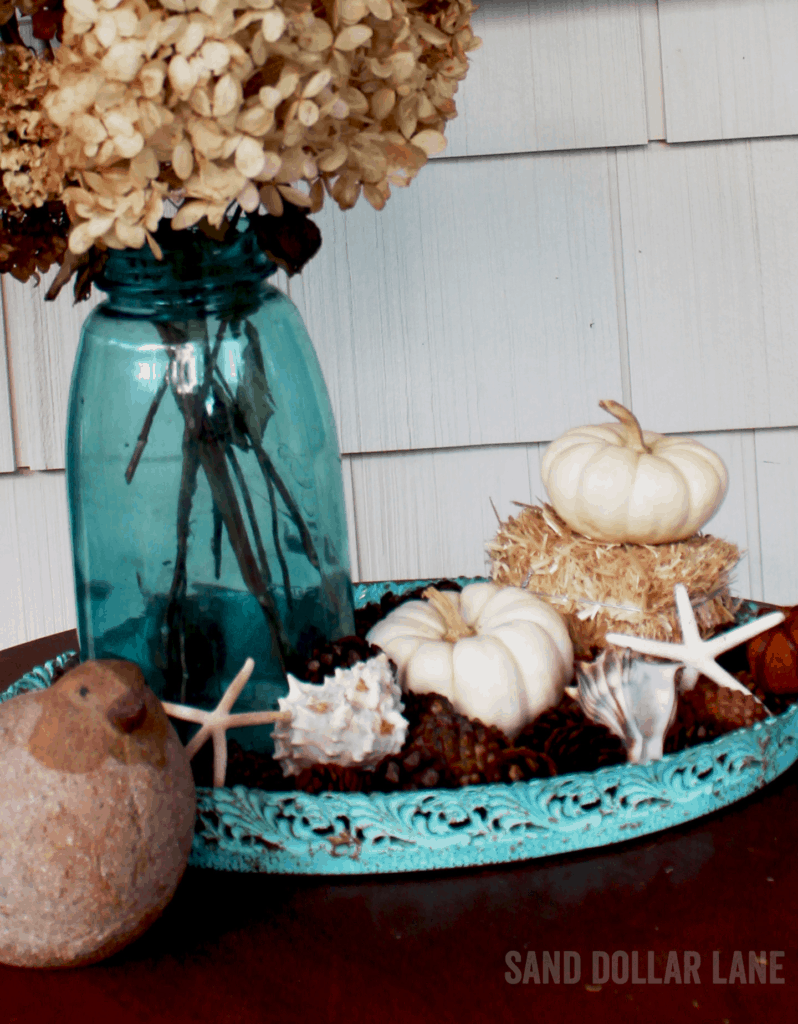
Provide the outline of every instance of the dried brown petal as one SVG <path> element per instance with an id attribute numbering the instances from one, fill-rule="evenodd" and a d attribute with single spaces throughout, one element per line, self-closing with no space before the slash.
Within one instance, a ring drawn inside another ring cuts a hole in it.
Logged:
<path id="1" fill-rule="evenodd" d="M 316 97 L 330 82 L 332 78 L 332 71 L 328 68 L 324 68 L 314 74 L 307 82 L 302 90 L 302 97 L 308 99 Z"/>
<path id="2" fill-rule="evenodd" d="M 139 224 L 128 224 L 121 219 L 116 221 L 114 228 L 117 237 L 122 245 L 131 248 L 140 249 L 145 244 L 146 238 L 145 229 Z"/>
<path id="3" fill-rule="evenodd" d="M 174 230 L 179 230 L 193 226 L 208 213 L 209 205 L 207 202 L 189 202 L 183 204 L 171 220 L 171 225 Z"/>
<path id="4" fill-rule="evenodd" d="M 260 204 L 260 196 L 257 188 L 250 182 L 245 187 L 236 198 L 237 202 L 245 212 L 250 213 L 256 211 Z"/>
<path id="5" fill-rule="evenodd" d="M 282 184 L 278 184 L 276 187 L 282 198 L 286 201 L 300 207 L 310 209 L 312 203 L 309 195 L 290 185 Z"/>
<path id="6" fill-rule="evenodd" d="M 194 169 L 194 155 L 191 145 L 184 141 L 177 143 L 172 152 L 172 166 L 176 175 L 184 181 L 192 176 Z"/>
<path id="7" fill-rule="evenodd" d="M 326 50 L 333 45 L 333 31 L 328 23 L 318 18 L 314 18 L 300 33 L 297 42 L 302 49 L 312 53 Z"/>
<path id="8" fill-rule="evenodd" d="M 343 51 L 351 51 L 364 44 L 373 36 L 373 30 L 368 26 L 358 24 L 349 26 L 342 30 L 335 39 L 334 45 L 336 49 Z"/>
<path id="9" fill-rule="evenodd" d="M 160 170 L 159 162 L 152 147 L 146 146 L 131 160 L 130 167 L 131 176 L 139 187 L 143 188 L 151 181 L 158 177 Z"/>
<path id="10" fill-rule="evenodd" d="M 203 24 L 196 21 L 192 21 L 187 26 L 185 30 L 175 44 L 175 51 L 188 59 L 203 44 L 205 37 L 205 28 Z"/>
<path id="11" fill-rule="evenodd" d="M 396 94 L 394 90 L 388 87 L 384 87 L 379 89 L 372 95 L 371 102 L 371 114 L 376 120 L 381 121 L 389 115 L 396 102 Z"/>
<path id="12" fill-rule="evenodd" d="M 304 99 L 299 102 L 296 116 L 300 123 L 309 128 L 319 120 L 319 107 L 310 99 Z"/>
<path id="13" fill-rule="evenodd" d="M 272 43 L 277 42 L 283 34 L 287 24 L 285 16 L 281 10 L 277 9 L 272 9 L 265 13 L 262 20 L 262 33 L 267 42 Z"/>
<path id="14" fill-rule="evenodd" d="M 114 221 L 113 216 L 95 218 L 80 224 L 74 228 L 69 237 L 69 247 L 72 252 L 79 255 L 88 251 L 94 243 L 95 239 L 101 237 L 112 225 Z"/>
<path id="15" fill-rule="evenodd" d="M 281 217 L 284 211 L 284 207 L 282 199 L 276 187 L 271 185 L 265 185 L 259 191 L 260 198 L 270 215 L 277 217 Z"/>
<path id="16" fill-rule="evenodd" d="M 269 110 L 275 110 L 283 100 L 283 96 L 280 90 L 271 86 L 265 86 L 259 90 L 259 98 L 262 105 Z"/>
<path id="17" fill-rule="evenodd" d="M 391 68 L 390 79 L 395 85 L 406 81 L 414 73 L 416 66 L 416 60 L 414 54 L 409 51 L 399 51 L 391 56 L 388 62 Z"/>
<path id="18" fill-rule="evenodd" d="M 97 118 L 89 114 L 84 113 L 75 116 L 71 122 L 71 129 L 85 142 L 98 144 L 105 140 L 108 134 L 102 122 Z"/>
<path id="19" fill-rule="evenodd" d="M 404 137 L 410 140 L 416 131 L 418 118 L 417 117 L 417 103 L 416 96 L 412 95 L 401 100 L 398 105 L 394 117 Z"/>
<path id="20" fill-rule="evenodd" d="M 383 209 L 390 194 L 390 189 L 386 181 L 383 188 L 376 184 L 369 183 L 365 183 L 363 187 L 363 192 L 364 196 L 373 208 L 378 211 Z"/>
<path id="21" fill-rule="evenodd" d="M 66 11 L 75 18 L 92 24 L 99 18 L 99 11 L 97 5 L 91 0 L 65 0 L 64 6 Z"/>
<path id="22" fill-rule="evenodd" d="M 210 40 L 204 43 L 200 51 L 199 55 L 204 64 L 209 70 L 215 74 L 222 72 L 229 64 L 231 57 L 229 49 L 222 42 Z M 250 12 L 255 17 L 259 16 L 254 12 Z"/>
<path id="23" fill-rule="evenodd" d="M 103 12 L 99 16 L 94 28 L 94 33 L 98 40 L 102 45 L 106 49 L 110 47 L 116 39 L 117 35 L 116 21 L 112 13 L 108 12 Z"/>
<path id="24" fill-rule="evenodd" d="M 442 32 L 433 25 L 428 22 L 422 17 L 414 20 L 413 26 L 416 32 L 426 41 L 436 46 L 446 46 L 449 42 L 449 37 L 446 33 Z"/>
<path id="25" fill-rule="evenodd" d="M 271 181 L 277 175 L 281 168 L 282 160 L 280 156 L 273 152 L 266 152 L 263 168 L 254 178 L 259 182 Z"/>
<path id="26" fill-rule="evenodd" d="M 313 213 L 319 212 L 323 207 L 324 197 L 324 189 L 322 179 L 317 179 L 312 185 L 309 192 L 310 202 L 310 211 Z"/>
<path id="27" fill-rule="evenodd" d="M 145 98 L 153 99 L 159 96 L 162 91 L 167 71 L 167 66 L 165 62 L 160 60 L 150 62 L 144 65 L 139 72 L 139 78 Z"/>
<path id="28" fill-rule="evenodd" d="M 278 92 L 283 100 L 287 100 L 295 93 L 299 86 L 300 82 L 300 75 L 296 72 L 292 71 L 283 74 L 280 79 L 277 85 Z"/>
<path id="29" fill-rule="evenodd" d="M 388 21 L 393 17 L 393 10 L 391 6 L 390 0 L 366 0 L 367 6 L 371 14 L 379 20 Z"/>
<path id="30" fill-rule="evenodd" d="M 332 150 L 326 151 L 319 155 L 317 159 L 317 164 L 320 170 L 327 173 L 333 172 L 339 169 L 346 161 L 348 157 L 348 147 L 339 141 Z"/>
<path id="31" fill-rule="evenodd" d="M 213 116 L 219 118 L 236 111 L 242 102 L 243 96 L 241 84 L 233 75 L 228 73 L 218 79 L 214 89 L 213 102 Z"/>
<path id="32" fill-rule="evenodd" d="M 197 82 L 197 74 L 183 55 L 176 55 L 170 60 L 168 68 L 168 76 L 172 87 L 180 98 L 185 100 L 189 97 Z"/>
<path id="33" fill-rule="evenodd" d="M 447 141 L 444 135 L 440 132 L 430 129 L 426 129 L 415 135 L 411 140 L 412 144 L 423 150 L 429 156 L 437 154 L 443 151 L 447 145 Z"/>
<path id="34" fill-rule="evenodd" d="M 148 244 L 152 253 L 157 260 L 163 260 L 163 255 L 162 250 L 150 231 L 146 231 L 145 233 Z"/>
<path id="35" fill-rule="evenodd" d="M 120 135 L 114 137 L 114 146 L 119 155 L 129 159 L 134 157 L 140 153 L 144 147 L 144 139 L 140 132 L 135 132 L 132 136 Z"/>
<path id="36" fill-rule="evenodd" d="M 113 45 L 102 59 L 101 66 L 107 77 L 113 80 L 124 82 L 130 82 L 135 79 L 144 63 L 145 58 L 141 43 L 137 40 L 127 40 Z"/>
<path id="37" fill-rule="evenodd" d="M 210 118 L 213 116 L 213 110 L 211 98 L 206 87 L 197 87 L 192 92 L 189 98 L 189 102 L 191 109 L 201 117 Z"/>
<path id="38" fill-rule="evenodd" d="M 256 177 L 264 167 L 265 155 L 262 145 L 255 139 L 249 136 L 244 136 L 235 151 L 235 166 L 240 173 L 250 179 Z"/>
<path id="39" fill-rule="evenodd" d="M 356 203 L 360 193 L 361 184 L 356 175 L 349 172 L 343 172 L 336 180 L 332 186 L 331 191 L 332 196 L 343 211 L 352 208 Z"/>
<path id="40" fill-rule="evenodd" d="M 262 136 L 274 125 L 274 115 L 271 111 L 258 104 L 250 107 L 239 114 L 236 123 L 236 127 L 243 132 L 255 136 Z"/>

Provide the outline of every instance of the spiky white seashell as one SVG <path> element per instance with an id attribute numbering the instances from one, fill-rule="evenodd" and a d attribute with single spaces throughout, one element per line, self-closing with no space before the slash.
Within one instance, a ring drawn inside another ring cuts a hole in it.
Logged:
<path id="1" fill-rule="evenodd" d="M 674 662 L 654 662 L 632 657 L 629 649 L 620 654 L 616 648 L 607 647 L 593 663 L 576 662 L 577 686 L 566 690 L 579 704 L 586 716 L 595 722 L 603 724 L 623 741 L 630 763 L 644 763 L 662 758 L 664 737 L 675 716 L 677 700 L 676 673 L 680 665 Z"/>
<path id="2" fill-rule="evenodd" d="M 280 759 L 283 775 L 297 775 L 306 767 L 322 763 L 372 769 L 387 755 L 398 753 L 404 743 L 408 724 L 402 713 L 401 691 L 388 658 L 384 653 L 346 669 L 336 668 L 334 677 L 327 677 L 322 685 L 301 682 L 288 673 L 289 695 L 279 699 L 280 710 L 291 714 L 291 721 L 279 721 L 274 728 L 275 759 Z"/>

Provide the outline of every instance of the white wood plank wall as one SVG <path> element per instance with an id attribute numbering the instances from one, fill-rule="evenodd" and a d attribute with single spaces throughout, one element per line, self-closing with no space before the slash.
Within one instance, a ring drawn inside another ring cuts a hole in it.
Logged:
<path id="1" fill-rule="evenodd" d="M 747 551 L 735 577 L 737 593 L 776 602 L 798 603 L 798 274 L 798 5 L 792 0 L 484 0 L 474 22 L 484 41 L 457 96 L 460 117 L 449 125 L 449 147 L 378 215 L 362 202 L 348 214 L 327 207 L 318 218 L 326 241 L 320 254 L 289 287 L 315 341 L 331 395 L 341 440 L 354 577 L 363 580 L 481 573 L 488 569 L 483 546 L 496 532 L 496 515 L 514 514 L 514 504 L 544 499 L 539 466 L 546 443 L 570 426 L 603 420 L 597 400 L 611 396 L 630 403 L 649 429 L 693 434 L 718 452 L 731 470 L 730 495 L 709 528 Z M 74 625 L 63 466 L 63 432 L 70 371 L 85 306 L 72 310 L 68 300 L 45 306 L 41 290 L 4 281 L 0 370 L 0 649 Z"/>

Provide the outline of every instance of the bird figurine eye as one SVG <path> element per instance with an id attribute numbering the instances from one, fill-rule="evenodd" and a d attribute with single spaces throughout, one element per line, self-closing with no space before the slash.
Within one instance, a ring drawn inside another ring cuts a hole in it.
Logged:
<path id="1" fill-rule="evenodd" d="M 79 695 L 84 698 L 90 692 L 87 686 L 82 686 L 79 691 Z"/>

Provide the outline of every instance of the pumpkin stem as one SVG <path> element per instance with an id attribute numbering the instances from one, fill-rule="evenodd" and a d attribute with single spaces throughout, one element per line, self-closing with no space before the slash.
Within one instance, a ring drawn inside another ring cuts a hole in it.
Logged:
<path id="1" fill-rule="evenodd" d="M 429 587 L 421 593 L 423 598 L 427 599 L 442 619 L 447 629 L 443 639 L 448 642 L 455 642 L 462 638 L 476 635 L 476 630 L 467 624 L 447 594 L 439 591 L 434 587 Z"/>
<path id="2" fill-rule="evenodd" d="M 652 450 L 644 441 L 643 434 L 639 422 L 632 412 L 614 400 L 601 400 L 599 404 L 601 408 L 617 418 L 627 429 L 629 447 L 639 453 L 651 454 Z"/>

